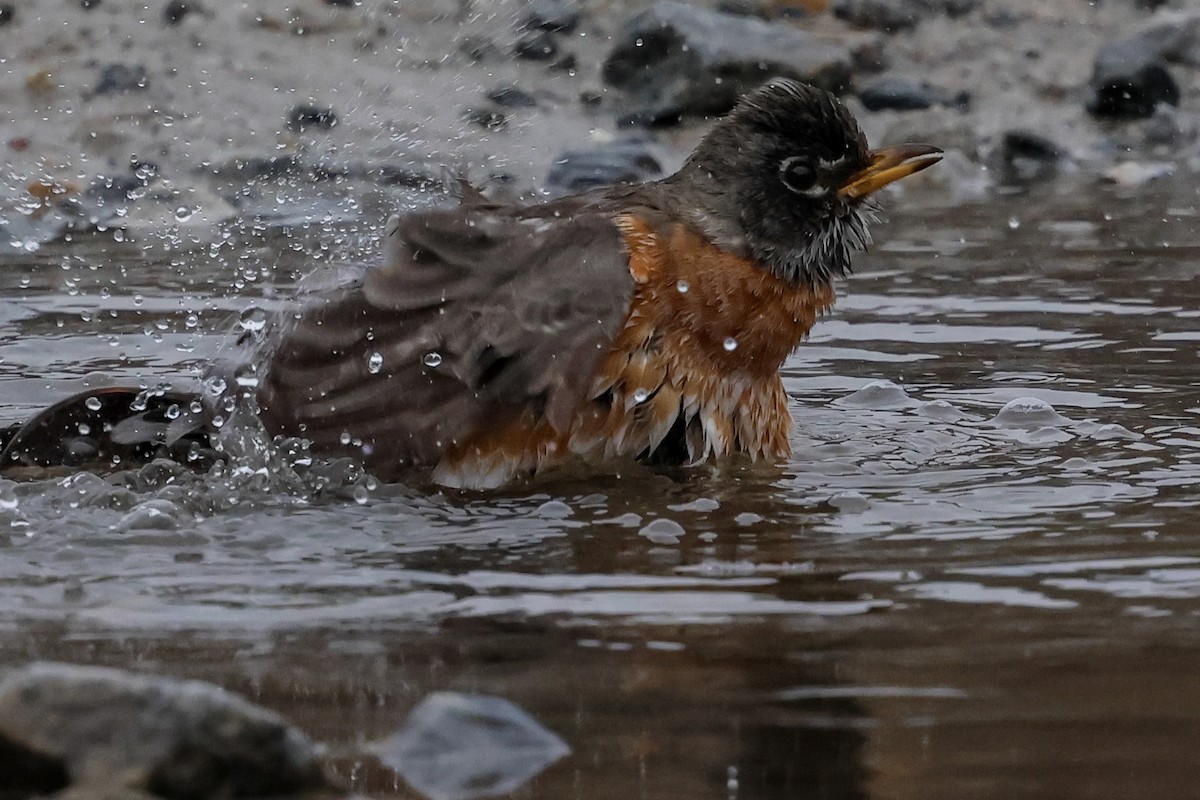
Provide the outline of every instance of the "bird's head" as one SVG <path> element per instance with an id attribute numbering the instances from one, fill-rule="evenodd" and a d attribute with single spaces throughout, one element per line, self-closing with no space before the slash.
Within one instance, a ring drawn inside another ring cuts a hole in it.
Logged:
<path id="1" fill-rule="evenodd" d="M 716 238 L 732 240 L 781 279 L 795 284 L 820 285 L 849 270 L 852 251 L 865 249 L 869 241 L 868 224 L 875 219 L 875 205 L 867 198 L 883 186 L 934 164 L 941 158 L 939 149 L 925 145 L 903 145 L 872 151 L 851 112 L 832 93 L 791 80 L 777 79 L 744 96 L 732 112 L 707 134 L 676 177 L 693 187 L 704 219 L 696 220 Z"/>

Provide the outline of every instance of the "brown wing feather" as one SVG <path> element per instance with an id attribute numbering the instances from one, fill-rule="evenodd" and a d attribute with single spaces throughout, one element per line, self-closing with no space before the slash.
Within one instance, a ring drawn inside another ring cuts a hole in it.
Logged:
<path id="1" fill-rule="evenodd" d="M 385 475 L 405 466 L 433 466 L 445 450 L 487 426 L 530 413 L 545 417 L 555 429 L 564 430 L 590 389 L 594 373 L 625 318 L 633 286 L 621 233 L 602 207 L 586 205 L 559 209 L 544 205 L 532 211 L 474 207 L 414 214 L 399 222 L 388 259 L 355 284 L 318 297 L 284 331 L 270 359 L 258 402 L 269 430 L 306 436 L 323 449 L 337 449 L 347 438 L 372 468 Z"/>

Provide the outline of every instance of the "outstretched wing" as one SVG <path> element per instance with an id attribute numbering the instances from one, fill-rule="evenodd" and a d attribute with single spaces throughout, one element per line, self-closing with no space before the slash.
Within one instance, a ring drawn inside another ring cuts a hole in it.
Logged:
<path id="1" fill-rule="evenodd" d="M 483 207 L 413 214 L 397 223 L 391 256 L 357 283 L 319 297 L 285 331 L 270 360 L 258 400 L 268 428 L 309 438 L 321 449 L 354 451 L 383 474 L 404 466 L 434 465 L 445 449 L 488 426 L 531 413 L 545 417 L 557 430 L 565 430 L 590 388 L 594 372 L 626 316 L 633 287 L 624 242 L 610 216 L 597 209 L 542 206 L 536 216 Z"/>

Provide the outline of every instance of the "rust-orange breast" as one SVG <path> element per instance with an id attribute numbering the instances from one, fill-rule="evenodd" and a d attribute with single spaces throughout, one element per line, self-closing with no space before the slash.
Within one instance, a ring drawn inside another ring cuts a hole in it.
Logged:
<path id="1" fill-rule="evenodd" d="M 503 420 L 448 449 L 434 475 L 443 484 L 483 488 L 498 485 L 522 472 L 535 471 L 575 455 L 588 461 L 645 455 L 654 451 L 672 430 L 683 430 L 690 462 L 742 451 L 754 458 L 779 458 L 787 456 L 790 416 L 778 369 L 834 299 L 832 288 L 793 287 L 748 259 L 727 253 L 680 224 L 661 232 L 628 214 L 618 219 L 629 254 L 629 269 L 636 283 L 626 321 L 599 367 L 591 391 L 566 430 L 559 430 L 529 409 L 515 419 Z"/>

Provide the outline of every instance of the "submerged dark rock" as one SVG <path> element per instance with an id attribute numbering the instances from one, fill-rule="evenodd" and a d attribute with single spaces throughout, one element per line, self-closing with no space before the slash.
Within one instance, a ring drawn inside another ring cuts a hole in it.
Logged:
<path id="1" fill-rule="evenodd" d="M 1029 182 L 1048 178 L 1056 174 L 1067 158 L 1066 151 L 1050 139 L 1040 134 L 1030 131 L 1017 129 L 1006 132 L 1003 136 L 995 157 L 1003 182 L 1008 184 Z"/>
<path id="2" fill-rule="evenodd" d="M 662 166 L 641 140 L 625 140 L 611 143 L 605 146 L 590 150 L 567 151 L 558 158 L 549 173 L 547 180 L 551 187 L 564 192 L 575 192 L 606 185 L 645 181 L 662 175 Z"/>
<path id="3" fill-rule="evenodd" d="M 294 107 L 288 114 L 287 121 L 289 129 L 299 132 L 309 128 L 316 128 L 324 130 L 333 129 L 338 123 L 338 118 L 336 114 L 331 108 L 306 104 L 302 104 Z"/>
<path id="4" fill-rule="evenodd" d="M 537 100 L 530 94 L 514 86 L 500 86 L 486 93 L 486 97 L 497 105 L 507 108 L 532 108 L 538 105 Z"/>
<path id="5" fill-rule="evenodd" d="M 9 24 L 15 19 L 15 8 L 13 4 L 9 3 L 0 3 L 0 28 Z"/>
<path id="6" fill-rule="evenodd" d="M 937 105 L 964 109 L 970 106 L 970 93 L 965 91 L 958 92 L 924 82 L 897 77 L 880 77 L 858 91 L 859 99 L 869 111 L 890 110 L 904 111 L 925 109 Z"/>
<path id="7" fill-rule="evenodd" d="M 629 94 L 633 108 L 624 120 L 641 124 L 671 123 L 686 115 L 720 114 L 730 109 L 740 95 L 777 76 L 791 77 L 839 92 L 849 83 L 854 58 L 849 46 L 831 44 L 803 31 L 784 25 L 771 25 L 760 20 L 707 10 L 671 0 L 662 0 L 629 20 L 615 37 L 615 44 L 602 68 L 605 81 Z"/>
<path id="8" fill-rule="evenodd" d="M 170 0 L 164 9 L 163 16 L 164 22 L 169 25 L 175 25 L 179 23 L 192 12 L 198 10 L 197 4 L 192 0 Z"/>
<path id="9" fill-rule="evenodd" d="M 310 742 L 281 717 L 210 684 L 195 681 L 181 682 L 104 668 L 40 662 L 14 672 L 0 684 L 0 757 L 21 754 L 33 759 L 24 763 L 26 785 L 43 792 L 64 788 L 66 778 L 76 792 L 93 786 L 103 789 L 125 787 L 172 800 L 201 800 L 230 797 L 289 796 L 331 789 Z"/>
<path id="10" fill-rule="evenodd" d="M 536 61 L 552 61 L 559 55 L 559 47 L 554 37 L 545 31 L 536 30 L 528 33 L 519 38 L 514 46 L 514 54 L 519 58 Z"/>
<path id="11" fill-rule="evenodd" d="M 933 9 L 923 0 L 837 0 L 832 5 L 832 10 L 835 16 L 859 27 L 888 31 L 906 30 L 913 27 Z"/>
<path id="12" fill-rule="evenodd" d="M 527 28 L 543 30 L 556 33 L 569 33 L 576 29 L 581 19 L 580 11 L 576 4 L 562 0 L 533 0 L 526 9 L 522 25 Z"/>

